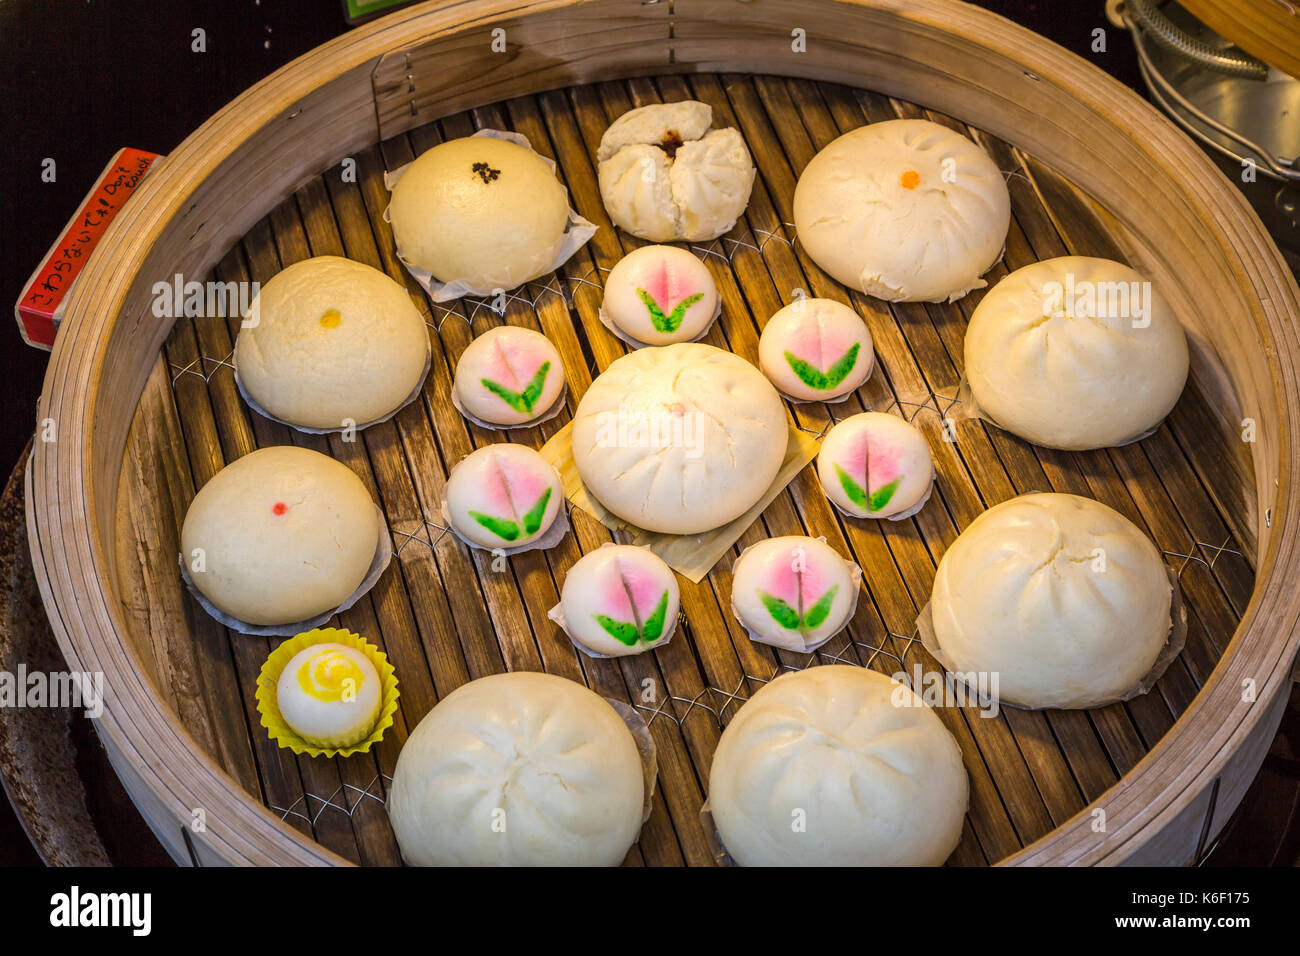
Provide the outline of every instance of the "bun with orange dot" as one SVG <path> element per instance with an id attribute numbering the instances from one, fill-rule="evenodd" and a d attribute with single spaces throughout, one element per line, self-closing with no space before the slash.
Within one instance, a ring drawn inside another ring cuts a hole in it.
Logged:
<path id="1" fill-rule="evenodd" d="M 794 195 L 794 214 L 797 237 L 814 261 L 838 281 L 865 293 L 891 301 L 952 301 L 988 284 L 980 277 L 1001 257 L 1010 221 L 1010 199 L 1001 171 L 975 143 L 949 128 L 925 120 L 901 119 L 867 125 L 840 136 L 812 158 L 800 177 Z"/>

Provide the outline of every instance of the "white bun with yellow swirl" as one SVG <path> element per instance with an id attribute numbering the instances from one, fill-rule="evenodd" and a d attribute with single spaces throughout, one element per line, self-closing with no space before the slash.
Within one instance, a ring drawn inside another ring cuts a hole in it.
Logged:
<path id="1" fill-rule="evenodd" d="M 313 746 L 324 748 L 342 748 L 350 746 L 365 738 L 375 725 L 382 704 L 382 684 L 374 666 L 360 650 L 335 643 L 322 643 L 303 648 L 288 661 L 277 682 L 277 705 L 284 720 L 292 730 Z"/>

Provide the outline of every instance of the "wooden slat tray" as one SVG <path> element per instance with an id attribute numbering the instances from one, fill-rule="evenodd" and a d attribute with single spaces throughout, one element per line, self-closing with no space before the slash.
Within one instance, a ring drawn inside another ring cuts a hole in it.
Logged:
<path id="1" fill-rule="evenodd" d="M 815 152 L 849 128 L 898 116 L 931 118 L 970 135 L 989 151 L 1008 179 L 1014 214 L 1004 260 L 987 277 L 990 283 L 1036 259 L 1066 254 L 1133 258 L 1132 238 L 1100 205 L 1026 152 L 943 115 L 860 89 L 805 79 L 704 73 L 574 86 L 445 117 L 356 153 L 355 182 L 331 167 L 278 206 L 221 258 L 213 279 L 266 282 L 280 269 L 312 255 L 344 255 L 381 269 L 407 286 L 426 313 L 435 355 L 422 400 L 352 441 L 303 435 L 252 413 L 239 399 L 229 362 L 239 317 L 179 319 L 157 358 L 131 424 L 117 498 L 116 568 L 126 619 L 149 677 L 199 746 L 255 800 L 342 859 L 363 865 L 401 862 L 382 804 L 401 742 L 436 701 L 468 680 L 509 669 L 555 672 L 640 708 L 656 740 L 660 765 L 654 810 L 627 862 L 651 865 L 710 865 L 714 860 L 699 814 L 718 733 L 742 702 L 780 671 L 830 662 L 858 663 L 889 674 L 938 668 L 915 637 L 916 612 L 928 599 L 936 562 L 961 530 L 986 508 L 1024 491 L 1055 490 L 1094 497 L 1119 510 L 1152 536 L 1179 577 L 1190 617 L 1186 649 L 1149 695 L 1087 712 L 1004 710 L 991 720 L 973 708 L 938 711 L 961 745 L 972 786 L 970 813 L 952 865 L 997 864 L 1049 833 L 1117 783 L 1173 726 L 1224 653 L 1255 587 L 1254 479 L 1219 390 L 1223 370 L 1201 349 L 1192 381 L 1167 423 L 1142 443 L 1084 454 L 1036 448 L 980 421 L 953 420 L 965 325 L 982 292 L 950 305 L 888 304 L 847 291 L 818 269 L 794 240 L 791 204 L 796 178 Z M 711 104 L 716 124 L 740 128 L 760 170 L 746 215 L 728 236 L 690 248 L 708 264 L 723 298 L 723 317 L 704 341 L 756 361 L 759 329 L 797 290 L 850 303 L 870 325 L 879 364 L 870 381 L 844 405 L 792 404 L 796 426 L 818 437 L 837 419 L 865 410 L 893 410 L 921 427 L 936 454 L 937 491 L 919 516 L 898 523 L 846 520 L 830 507 L 807 467 L 702 583 L 681 580 L 683 616 L 677 638 L 664 650 L 618 661 L 582 657 L 546 614 L 574 560 L 611 539 L 609 530 L 575 508 L 572 533 L 551 551 L 525 553 L 501 562 L 461 544 L 439 524 L 439 504 L 449 468 L 474 448 L 503 439 L 539 447 L 564 423 L 594 376 L 627 349 L 597 320 L 602 278 L 638 241 L 610 227 L 600 199 L 592 157 L 608 122 L 633 106 L 688 98 Z M 290 443 L 325 451 L 353 468 L 383 507 L 394 533 L 397 558 L 372 593 L 337 622 L 381 645 L 397 668 L 402 694 L 397 722 L 374 753 L 333 760 L 298 757 L 276 748 L 259 725 L 254 696 L 257 671 L 275 642 L 229 632 L 207 616 L 183 590 L 175 568 L 180 524 L 192 495 L 224 465 L 257 447 Z M 517 130 L 557 163 L 577 209 L 602 228 L 564 268 L 511 294 L 502 317 L 480 300 L 431 304 L 396 260 L 382 176 L 437 143 L 485 127 Z M 730 565 L 741 549 L 764 536 L 821 535 L 863 567 L 865 592 L 849 629 L 814 654 L 794 654 L 750 642 L 730 613 Z M 561 350 L 569 382 L 568 409 L 538 428 L 491 433 L 462 419 L 449 402 L 452 369 L 471 338 L 502 322 L 542 330 Z"/>

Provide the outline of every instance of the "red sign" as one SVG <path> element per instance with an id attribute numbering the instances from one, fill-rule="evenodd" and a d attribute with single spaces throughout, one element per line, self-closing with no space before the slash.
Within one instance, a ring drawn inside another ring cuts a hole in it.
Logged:
<path id="1" fill-rule="evenodd" d="M 97 243 L 158 156 L 154 153 L 130 148 L 123 148 L 110 161 L 96 186 L 87 196 L 81 208 L 28 281 L 14 310 L 23 339 L 30 345 L 48 350 L 52 347 L 67 295 Z"/>

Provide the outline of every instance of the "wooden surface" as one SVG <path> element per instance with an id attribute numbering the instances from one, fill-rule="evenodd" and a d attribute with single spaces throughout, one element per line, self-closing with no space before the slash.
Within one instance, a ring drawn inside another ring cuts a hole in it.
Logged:
<path id="1" fill-rule="evenodd" d="M 436 701 L 467 679 L 507 669 L 547 669 L 643 708 L 661 754 L 659 797 L 632 863 L 705 864 L 711 859 L 698 815 L 722 719 L 779 670 L 845 659 L 889 673 L 936 665 L 913 639 L 917 610 L 927 600 L 937 557 L 979 512 L 1017 493 L 1051 489 L 1093 496 L 1119 509 L 1151 534 L 1180 575 L 1191 613 L 1188 648 L 1150 696 L 1090 713 L 1008 711 L 988 720 L 973 709 L 940 712 L 963 748 L 975 795 L 956 864 L 995 863 L 1049 832 L 1111 786 L 1171 727 L 1217 662 L 1251 594 L 1253 578 L 1246 552 L 1202 483 L 1236 438 L 1215 433 L 1204 394 L 1192 386 L 1165 427 L 1138 446 L 1075 454 L 1036 449 L 980 422 L 958 421 L 948 442 L 941 419 L 957 392 L 964 325 L 979 294 L 952 305 L 896 305 L 845 292 L 790 244 L 794 181 L 811 156 L 838 134 L 870 121 L 917 115 L 945 122 L 982 141 L 1009 179 L 1015 211 L 1006 259 L 988 279 L 1039 258 L 1062 254 L 1120 255 L 1095 207 L 1056 176 L 999 141 L 906 104 L 840 86 L 767 77 L 700 76 L 578 87 L 450 117 L 358 154 L 358 183 L 345 183 L 336 168 L 308 184 L 251 231 L 219 264 L 215 279 L 265 282 L 281 268 L 312 255 L 348 255 L 403 281 L 430 319 L 435 360 L 423 401 L 351 442 L 303 436 L 251 413 L 239 400 L 228 361 L 238 318 L 178 321 L 151 376 L 132 428 L 119 501 L 118 565 L 132 633 L 142 636 L 141 656 L 188 731 L 254 797 L 345 859 L 358 863 L 396 863 L 396 848 L 380 803 L 402 739 Z M 582 658 L 547 616 L 569 565 L 611 536 L 587 513 L 573 513 L 574 532 L 555 550 L 517 556 L 501 571 L 436 526 L 448 468 L 476 446 L 506 439 L 539 446 L 564 423 L 594 374 L 626 349 L 597 319 L 601 278 L 637 241 L 613 230 L 604 216 L 591 157 L 607 123 L 633 105 L 691 97 L 712 104 L 718 124 L 739 126 L 762 174 L 743 223 L 722 240 L 692 247 L 708 264 L 723 297 L 723 319 L 705 341 L 756 361 L 760 326 L 799 289 L 851 303 L 872 329 L 879 365 L 869 384 L 844 406 L 793 405 L 798 426 L 818 435 L 834 420 L 864 410 L 893 410 L 922 427 L 937 457 L 939 490 L 919 517 L 898 524 L 837 518 L 808 467 L 700 586 L 681 580 L 687 624 L 667 650 L 618 662 Z M 273 747 L 256 723 L 254 678 L 273 643 L 222 630 L 183 593 L 174 570 L 179 524 L 191 495 L 224 464 L 261 445 L 301 444 L 340 458 L 357 472 L 386 510 L 401 553 L 372 596 L 342 616 L 341 624 L 383 644 L 402 680 L 401 720 L 374 755 L 327 761 L 294 757 Z M 395 259 L 382 176 L 442 139 L 466 135 L 479 126 L 517 129 L 558 164 L 578 208 L 602 229 L 559 275 L 531 283 L 513 296 L 503 320 L 547 333 L 565 358 L 569 408 L 551 423 L 502 434 L 470 426 L 450 407 L 450 373 L 470 338 L 503 321 L 478 300 L 431 306 Z M 821 534 L 865 568 L 866 593 L 849 630 L 813 656 L 784 653 L 750 642 L 730 615 L 730 565 L 739 551 L 764 535 Z M 642 700 L 647 680 L 657 699 Z"/>
<path id="2" fill-rule="evenodd" d="M 1139 518 L 1163 546 L 1181 526 L 1180 555 L 1227 540 L 1200 532 L 1231 531 L 1254 560 L 1260 583 L 1243 593 L 1217 581 L 1227 557 L 1201 558 L 1220 598 L 1198 607 L 1206 642 L 1183 660 L 1185 684 L 1112 714 L 1024 716 L 1040 743 L 1002 723 L 961 721 L 984 762 L 973 766 L 980 857 L 993 861 L 1043 833 L 1011 862 L 1187 861 L 1196 855 L 1204 817 L 1248 775 L 1276 725 L 1297 645 L 1294 581 L 1300 567 L 1292 476 L 1300 439 L 1296 285 L 1256 218 L 1204 155 L 1148 106 L 1087 63 L 986 12 L 950 1 L 675 0 L 662 45 L 639 51 L 636 69 L 664 74 L 762 69 L 867 88 L 946 110 L 1033 154 L 1102 201 L 1112 218 L 1091 231 L 1125 249 L 1174 301 L 1205 358 L 1208 393 L 1169 447 L 1144 443 L 1074 471 L 1059 460 L 989 435 L 984 455 L 948 450 L 972 476 L 970 488 L 954 478 L 936 525 L 847 534 L 883 571 L 857 627 L 901 657 L 899 609 L 923 600 L 935 557 L 989 498 L 1057 481 L 1078 484 Z M 196 619 L 192 641 L 180 639 L 176 605 L 150 604 L 118 568 L 128 526 L 145 566 L 160 553 L 192 486 L 263 434 L 210 399 L 207 442 L 196 442 L 178 394 L 173 418 L 151 418 L 152 437 L 126 439 L 140 395 L 148 406 L 170 387 L 171 370 L 157 359 L 173 323 L 150 312 L 152 283 L 177 271 L 202 276 L 243 236 L 234 264 L 266 279 L 280 258 L 293 262 L 321 243 L 366 244 L 314 201 L 296 202 L 259 227 L 259 216 L 306 184 L 334 205 L 349 200 L 311 177 L 375 141 L 379 120 L 371 80 L 384 57 L 411 52 L 416 90 L 434 90 L 402 124 L 412 129 L 468 102 L 464 91 L 438 92 L 437 61 L 414 53 L 476 34 L 495 100 L 620 75 L 615 28 L 607 56 L 572 59 L 558 37 L 543 49 L 490 54 L 489 30 L 525 13 L 507 0 L 423 4 L 364 27 L 295 61 L 217 115 L 173 153 L 113 224 L 72 297 L 39 412 L 61 436 L 33 453 L 29 517 L 36 569 L 54 630 L 73 667 L 106 671 L 112 694 L 100 731 L 115 767 L 174 855 L 235 862 L 335 862 L 348 857 L 346 838 L 311 840 L 247 798 L 251 774 L 280 759 L 213 728 L 248 716 L 244 691 L 227 674 L 265 651 L 230 643 Z M 368 606 L 388 639 L 390 623 L 429 659 L 429 684 L 408 703 L 416 709 L 463 678 L 505 664 L 576 669 L 568 648 L 530 630 L 572 552 L 560 550 L 502 581 L 430 539 L 428 568 L 403 551 L 401 576 L 442 586 L 376 592 Z M 759 83 L 734 112 L 759 163 L 761 182 L 743 232 L 760 252 L 723 250 L 736 279 L 723 297 L 764 317 L 783 301 L 790 268 L 802 269 L 814 290 L 828 285 L 796 251 L 774 273 L 772 232 L 787 215 L 794 174 L 842 117 L 799 113 Z M 330 449 L 369 476 L 390 515 L 418 522 L 439 490 L 438 470 L 471 446 L 472 434 L 457 438 L 446 402 L 430 401 L 430 427 L 447 445 L 423 443 L 398 420 L 356 447 Z M 896 377 L 872 380 L 907 401 L 954 376 L 959 325 L 924 308 L 899 318 L 909 334 L 865 303 L 883 365 L 896 364 Z M 724 619 L 646 662 L 664 693 L 703 703 L 706 682 L 731 694 L 763 652 L 735 639 Z M 699 702 L 681 712 L 682 744 L 661 759 L 699 777 L 718 723 Z M 1051 215 L 1020 225 L 1024 251 L 1092 247 Z M 625 10 L 613 0 L 530 4 L 526 19 L 545 38 L 544 20 Z M 825 502 L 804 478 L 766 525 L 813 521 Z M 682 858 L 699 851 L 688 800 L 664 800 Z M 337 769 L 297 768 L 304 793 L 351 793 Z M 454 635 L 491 619 L 508 639 L 504 648 L 465 647 Z M 606 118 L 577 98 L 572 123 L 589 154 Z M 562 296 L 536 308 L 539 326 L 564 342 Z M 548 93 L 534 105 L 556 145 L 564 117 Z M 131 511 L 133 479 L 159 487 L 158 508 Z M 1038 759 L 1056 763 L 1058 786 L 1038 789 Z M 1215 508 L 1193 513 L 1182 495 L 1199 487 Z M 575 179 L 576 206 L 588 216 L 604 216 Z M 712 614 L 706 595 L 686 602 L 693 623 Z M 388 468 L 382 451 L 398 448 L 417 468 Z M 1259 427 L 1255 443 L 1233 440 L 1245 417 Z M 194 661 L 188 682 L 158 668 Z M 582 316 L 595 290 L 579 283 L 576 311 Z M 1031 167 L 1026 176 L 1045 195 L 1050 176 Z M 791 43 L 792 22 L 807 34 L 807 54 Z M 1109 829 L 1098 834 L 1091 809 L 1106 809 Z M 181 831 L 200 808 L 208 828 Z M 1066 777 L 1092 805 L 1072 803 Z M 374 255 L 392 255 L 373 228 Z M 1094 770 L 1067 756 L 1092 753 Z"/>
<path id="3" fill-rule="evenodd" d="M 1201 21 L 1242 49 L 1293 76 L 1300 77 L 1300 7 L 1291 0 L 1179 0 L 1180 4 Z"/>

